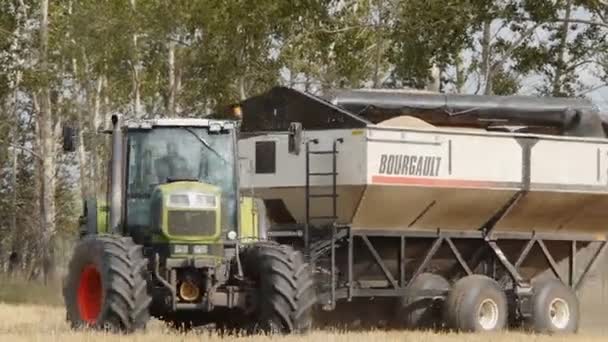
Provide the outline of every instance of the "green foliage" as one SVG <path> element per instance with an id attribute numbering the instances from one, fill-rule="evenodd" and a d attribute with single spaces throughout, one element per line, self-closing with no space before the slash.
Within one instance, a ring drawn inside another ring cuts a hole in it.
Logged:
<path id="1" fill-rule="evenodd" d="M 517 94 L 521 86 L 519 81 L 515 75 L 511 73 L 499 70 L 494 73 L 492 84 L 493 90 L 493 94 L 498 95 L 510 95 Z"/>
<path id="2" fill-rule="evenodd" d="M 6 144 L 0 146 L 0 182 L 0 232 L 9 232 L 0 242 L 5 249 L 24 248 L 22 270 L 34 270 L 36 242 L 40 227 L 40 163 L 35 154 L 39 151 L 40 141 L 36 125 L 40 104 L 40 90 L 47 85 L 51 88 L 53 125 L 59 129 L 64 122 L 75 122 L 82 130 L 85 149 L 77 156 L 62 156 L 58 151 L 55 171 L 57 216 L 55 220 L 58 234 L 73 234 L 80 209 L 80 193 L 102 191 L 107 179 L 104 159 L 108 152 L 103 146 L 106 139 L 95 132 L 107 125 L 110 113 L 122 113 L 132 117 L 136 95 L 140 98 L 143 115 L 151 117 L 168 115 L 174 110 L 177 116 L 200 117 L 216 111 L 218 107 L 258 93 L 278 84 L 293 86 L 315 92 L 337 87 L 403 87 L 426 88 L 432 82 L 431 67 L 439 67 L 443 90 L 505 95 L 525 92 L 559 96 L 577 96 L 608 82 L 608 7 L 595 0 L 524 1 L 514 0 L 350 0 L 256 1 L 234 0 L 112 0 L 96 1 L 72 0 L 50 1 L 49 58 L 47 68 L 39 64 L 39 1 L 6 0 L 0 2 L 0 124 L 0 134 L 12 143 L 27 148 L 18 154 L 17 180 L 13 185 L 11 153 Z M 16 208 L 18 233 L 11 230 L 12 208 Z M 530 78 L 541 80 L 529 87 Z"/>
<path id="3" fill-rule="evenodd" d="M 469 26 L 472 22 L 473 9 L 467 1 L 453 0 L 449 1 L 439 0 L 419 0 L 414 1 L 401 1 L 397 7 L 394 28 L 390 31 L 393 43 L 389 60 L 395 65 L 394 74 L 404 85 L 416 88 L 422 88 L 428 83 L 430 76 L 430 69 L 433 63 L 442 66 L 453 64 L 461 50 L 465 48 L 471 44 L 471 38 L 468 32 Z"/>

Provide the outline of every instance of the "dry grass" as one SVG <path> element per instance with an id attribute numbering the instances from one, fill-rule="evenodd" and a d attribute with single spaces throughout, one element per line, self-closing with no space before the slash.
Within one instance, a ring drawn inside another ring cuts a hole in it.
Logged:
<path id="1" fill-rule="evenodd" d="M 51 286 L 45 286 L 17 279 L 5 279 L 0 279 L 0 341 L 63 341 L 67 342 L 96 341 L 115 342 L 122 341 L 149 342 L 204 341 L 208 342 L 245 341 L 261 342 L 266 341 L 295 342 L 311 341 L 334 342 L 446 342 L 484 342 L 488 341 L 505 342 L 581 342 L 608 341 L 608 330 L 604 328 L 605 310 L 586 310 L 587 324 L 583 324 L 584 332 L 575 336 L 539 336 L 517 332 L 494 334 L 440 334 L 428 332 L 384 331 L 349 332 L 341 331 L 316 331 L 306 336 L 297 336 L 275 337 L 263 336 L 232 338 L 223 338 L 211 332 L 205 331 L 183 334 L 167 328 L 158 321 L 152 321 L 146 332 L 125 336 L 107 334 L 89 331 L 72 331 L 65 322 L 65 312 L 63 308 L 60 287 L 58 283 Z M 604 308 L 606 305 L 595 305 L 596 308 Z"/>
<path id="2" fill-rule="evenodd" d="M 69 342 L 92 341 L 105 341 L 116 342 L 121 341 L 152 342 L 195 341 L 222 342 L 235 340 L 260 342 L 265 341 L 301 342 L 306 341 L 341 342 L 373 342 L 377 341 L 422 342 L 462 342 L 466 341 L 477 342 L 495 341 L 500 342 L 544 342 L 607 341 L 606 336 L 585 334 L 575 336 L 538 336 L 521 333 L 479 334 L 466 335 L 458 334 L 437 334 L 425 332 L 359 332 L 355 333 L 322 331 L 318 331 L 304 337 L 300 336 L 274 337 L 260 336 L 245 338 L 223 338 L 208 332 L 182 334 L 166 329 L 163 325 L 156 321 L 152 323 L 147 331 L 129 336 L 111 335 L 87 331 L 81 332 L 71 331 L 65 322 L 65 311 L 60 307 L 28 305 L 0 304 L 0 341 L 61 341 Z"/>
<path id="3" fill-rule="evenodd" d="M 56 280 L 47 285 L 37 282 L 29 282 L 18 276 L 12 277 L 0 276 L 0 302 L 4 303 L 23 304 L 31 304 L 40 305 L 59 306 L 63 304 L 63 301 L 61 295 L 61 286 L 60 281 Z"/>

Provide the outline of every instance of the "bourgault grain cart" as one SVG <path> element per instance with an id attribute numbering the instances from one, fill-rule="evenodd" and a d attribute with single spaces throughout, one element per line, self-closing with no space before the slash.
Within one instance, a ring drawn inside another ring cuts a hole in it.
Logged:
<path id="1" fill-rule="evenodd" d="M 81 238 L 74 250 L 65 282 L 64 295 L 68 321 L 75 327 L 88 327 L 130 332 L 143 328 L 152 315 L 176 325 L 215 323 L 221 327 L 252 331 L 296 332 L 309 330 L 311 323 L 311 310 L 315 302 L 311 272 L 301 253 L 288 246 L 260 240 L 258 219 L 252 205 L 253 199 L 239 197 L 235 126 L 232 122 L 202 119 L 164 119 L 121 121 L 119 117 L 113 116 L 109 191 L 105 200 L 86 199 L 82 221 Z M 64 149 L 74 151 L 73 130 L 64 130 Z"/>
<path id="2" fill-rule="evenodd" d="M 314 266 L 319 304 L 327 311 L 336 310 L 341 317 L 361 317 L 374 309 L 374 303 L 393 303 L 381 306 L 394 323 L 411 327 L 445 326 L 462 331 L 493 331 L 522 324 L 538 332 L 574 332 L 578 329 L 580 312 L 576 293 L 606 247 L 608 228 L 608 143 L 599 114 L 589 102 L 577 99 L 428 94 L 393 91 L 340 91 L 318 97 L 281 86 L 241 102 L 243 117 L 239 140 L 241 192 L 263 199 L 270 226 L 267 237 L 299 247 Z M 366 306 L 348 305 L 366 298 Z"/>

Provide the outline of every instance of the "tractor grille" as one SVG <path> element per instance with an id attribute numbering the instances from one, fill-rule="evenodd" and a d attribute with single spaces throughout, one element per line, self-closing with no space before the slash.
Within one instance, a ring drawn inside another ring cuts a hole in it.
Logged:
<path id="1" fill-rule="evenodd" d="M 174 210 L 176 211 L 168 211 L 168 231 L 169 235 L 176 236 L 184 235 L 191 236 L 210 236 L 215 234 L 216 222 L 216 212 L 214 211 Z"/>

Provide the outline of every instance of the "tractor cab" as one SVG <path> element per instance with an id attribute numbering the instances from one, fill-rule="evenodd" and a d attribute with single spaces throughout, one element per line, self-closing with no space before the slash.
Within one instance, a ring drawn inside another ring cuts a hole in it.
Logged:
<path id="1" fill-rule="evenodd" d="M 123 166 L 125 182 L 123 227 L 126 235 L 131 235 L 138 244 L 172 244 L 170 254 L 207 254 L 215 250 L 218 255 L 222 249 L 214 245 L 227 238 L 236 238 L 238 230 L 237 216 L 239 203 L 235 162 L 235 141 L 234 126 L 230 122 L 199 119 L 159 119 L 155 120 L 128 122 L 123 126 L 125 156 Z"/>
<path id="2" fill-rule="evenodd" d="M 110 328 L 125 332 L 143 329 L 151 315 L 177 327 L 211 324 L 236 330 L 251 329 L 258 331 L 307 331 L 311 325 L 312 305 L 316 302 L 311 269 L 301 253 L 290 246 L 264 240 L 264 226 L 258 221 L 253 198 L 239 197 L 235 124 L 229 121 L 200 119 L 162 119 L 122 121 L 115 115 L 112 119 L 112 138 L 109 187 L 106 201 L 85 200 L 80 239 L 74 248 L 63 289 L 67 318 L 72 327 Z M 67 128 L 64 132 L 64 150 L 74 150 L 74 131 Z"/>

